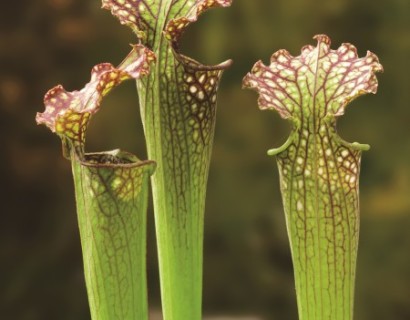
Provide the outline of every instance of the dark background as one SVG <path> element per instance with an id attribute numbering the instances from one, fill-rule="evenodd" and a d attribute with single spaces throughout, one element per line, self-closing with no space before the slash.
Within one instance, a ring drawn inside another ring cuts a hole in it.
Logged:
<path id="1" fill-rule="evenodd" d="M 297 55 L 304 44 L 313 44 L 312 35 L 325 32 L 332 38 L 335 49 L 343 42 L 355 43 L 361 57 L 369 50 L 377 54 L 386 71 L 379 75 L 379 93 L 356 99 L 338 123 L 340 135 L 347 140 L 372 144 L 372 150 L 363 154 L 361 184 L 361 230 L 356 290 L 356 320 L 410 319 L 410 63 L 410 2 L 406 0 L 324 0 L 320 1 L 286 0 L 235 0 L 231 8 L 210 11 L 188 30 L 182 41 L 183 52 L 205 63 L 214 64 L 229 58 L 234 59 L 234 64 L 225 74 L 220 89 L 216 135 L 208 191 L 205 233 L 204 310 L 205 314 L 254 315 L 262 319 L 297 319 L 291 260 L 279 190 L 278 176 L 275 159 L 266 156 L 266 150 L 285 142 L 290 126 L 274 112 L 258 111 L 255 92 L 241 89 L 241 79 L 259 58 L 267 63 L 273 51 L 284 48 Z M 132 33 L 105 10 L 100 10 L 99 0 L 20 0 L 2 2 L 0 9 L 0 204 L 0 318 L 24 320 L 63 319 L 89 319 L 76 218 L 70 164 L 62 158 L 59 139 L 45 128 L 35 126 L 35 113 L 44 109 L 42 99 L 45 91 L 61 82 L 70 91 L 81 88 L 87 82 L 92 65 L 107 61 L 118 64 L 130 49 L 128 43 L 135 42 Z M 103 110 L 93 119 L 88 136 L 87 151 L 98 151 L 121 147 L 145 158 L 145 148 L 134 84 L 129 82 L 115 90 L 104 102 Z M 149 241 L 149 277 L 152 308 L 159 309 L 159 290 L 153 221 L 150 210 Z"/>

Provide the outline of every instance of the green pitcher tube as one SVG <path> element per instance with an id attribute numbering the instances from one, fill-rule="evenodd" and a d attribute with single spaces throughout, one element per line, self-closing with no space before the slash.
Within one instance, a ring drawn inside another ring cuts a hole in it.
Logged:
<path id="1" fill-rule="evenodd" d="M 110 153 L 102 153 L 86 154 L 84 161 L 72 161 L 72 166 L 77 204 L 77 210 L 81 241 L 86 284 L 92 320 L 108 320 L 119 319 L 123 320 L 148 319 L 146 264 L 146 218 L 149 183 L 149 179 L 156 165 L 150 161 L 140 161 L 134 156 L 128 153 L 115 151 Z"/>

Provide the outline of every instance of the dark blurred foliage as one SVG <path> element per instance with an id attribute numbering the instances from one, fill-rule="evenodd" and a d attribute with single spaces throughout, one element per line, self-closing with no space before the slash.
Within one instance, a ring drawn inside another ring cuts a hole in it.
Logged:
<path id="1" fill-rule="evenodd" d="M 410 2 L 406 0 L 324 0 L 320 1 L 286 0 L 235 0 L 232 8 L 208 12 L 183 37 L 183 52 L 211 65 L 232 57 L 235 63 L 225 74 L 220 90 L 217 127 L 207 202 L 205 251 L 204 308 L 206 314 L 256 315 L 263 319 L 296 319 L 296 306 L 291 263 L 275 160 L 266 155 L 266 149 L 282 144 L 289 131 L 289 125 L 273 112 L 258 111 L 255 92 L 241 90 L 241 79 L 259 58 L 268 63 L 271 53 L 285 47 L 294 55 L 318 33 L 326 33 L 332 38 L 334 49 L 342 42 L 350 42 L 356 45 L 362 57 L 368 49 L 378 54 L 386 72 L 380 75 L 379 93 L 355 100 L 338 123 L 340 133 L 346 140 L 370 143 L 373 148 L 363 156 L 361 182 L 361 231 L 356 298 L 356 318 L 362 320 L 393 319 L 410 319 L 410 54 Z M 49 88 L 61 82 L 67 90 L 80 89 L 88 80 L 92 65 L 107 61 L 118 64 L 129 50 L 128 43 L 135 41 L 133 34 L 106 11 L 100 10 L 99 0 L 20 0 L 3 2 L 0 11 L 0 174 L 1 179 L 0 314 L 2 319 L 36 320 L 51 319 L 89 319 L 69 162 L 62 158 L 59 139 L 43 127 L 37 127 L 34 122 L 35 112 L 43 110 L 42 97 Z M 106 100 L 102 111 L 93 119 L 88 138 L 88 152 L 120 147 L 145 157 L 145 148 L 134 84 L 130 82 L 117 89 Z M 159 309 L 159 291 L 153 220 L 150 209 L 149 242 L 149 269 L 151 304 Z"/>

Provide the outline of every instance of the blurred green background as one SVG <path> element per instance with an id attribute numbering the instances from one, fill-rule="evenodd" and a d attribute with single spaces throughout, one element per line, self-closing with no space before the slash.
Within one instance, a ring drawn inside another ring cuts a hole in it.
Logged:
<path id="1" fill-rule="evenodd" d="M 340 135 L 347 140 L 372 144 L 372 150 L 363 154 L 361 184 L 361 227 L 356 296 L 356 320 L 410 319 L 410 4 L 410 0 L 235 0 L 232 8 L 208 11 L 183 37 L 182 51 L 203 62 L 213 64 L 232 57 L 234 64 L 225 74 L 220 89 L 217 126 L 207 202 L 205 241 L 204 314 L 252 315 L 260 319 L 297 319 L 292 269 L 275 160 L 266 155 L 266 150 L 285 142 L 290 126 L 273 112 L 258 111 L 255 92 L 241 89 L 241 79 L 258 59 L 267 63 L 273 51 L 284 48 L 297 56 L 303 44 L 314 43 L 311 36 L 324 32 L 332 38 L 334 49 L 344 42 L 356 44 L 361 57 L 369 49 L 377 54 L 386 71 L 379 75 L 379 93 L 356 99 L 338 123 Z M 92 65 L 107 61 L 118 64 L 129 50 L 128 44 L 135 41 L 130 29 L 122 26 L 105 10 L 100 10 L 99 0 L 21 0 L 3 2 L 0 9 L 0 175 L 1 179 L 0 268 L 0 319 L 25 320 L 64 319 L 89 319 L 76 218 L 74 196 L 69 163 L 61 157 L 60 141 L 44 127 L 36 127 L 34 119 L 35 113 L 43 110 L 42 97 L 49 88 L 61 82 L 67 90 L 79 89 L 87 82 Z M 105 101 L 103 108 L 93 121 L 89 131 L 87 151 L 99 151 L 119 147 L 134 152 L 142 158 L 146 155 L 134 84 L 129 82 L 114 91 Z M 160 304 L 153 220 L 150 210 L 149 241 L 149 273 L 151 306 L 158 309 Z"/>

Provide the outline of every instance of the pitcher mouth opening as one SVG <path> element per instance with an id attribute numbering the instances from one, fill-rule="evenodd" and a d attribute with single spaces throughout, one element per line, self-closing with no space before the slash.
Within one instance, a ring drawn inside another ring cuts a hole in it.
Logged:
<path id="1" fill-rule="evenodd" d="M 151 160 L 141 160 L 133 154 L 119 149 L 109 151 L 101 152 L 85 153 L 83 157 L 80 161 L 82 165 L 89 167 L 106 168 L 118 167 L 127 168 L 133 168 L 147 166 L 152 173 L 156 166 L 156 162 Z"/>

